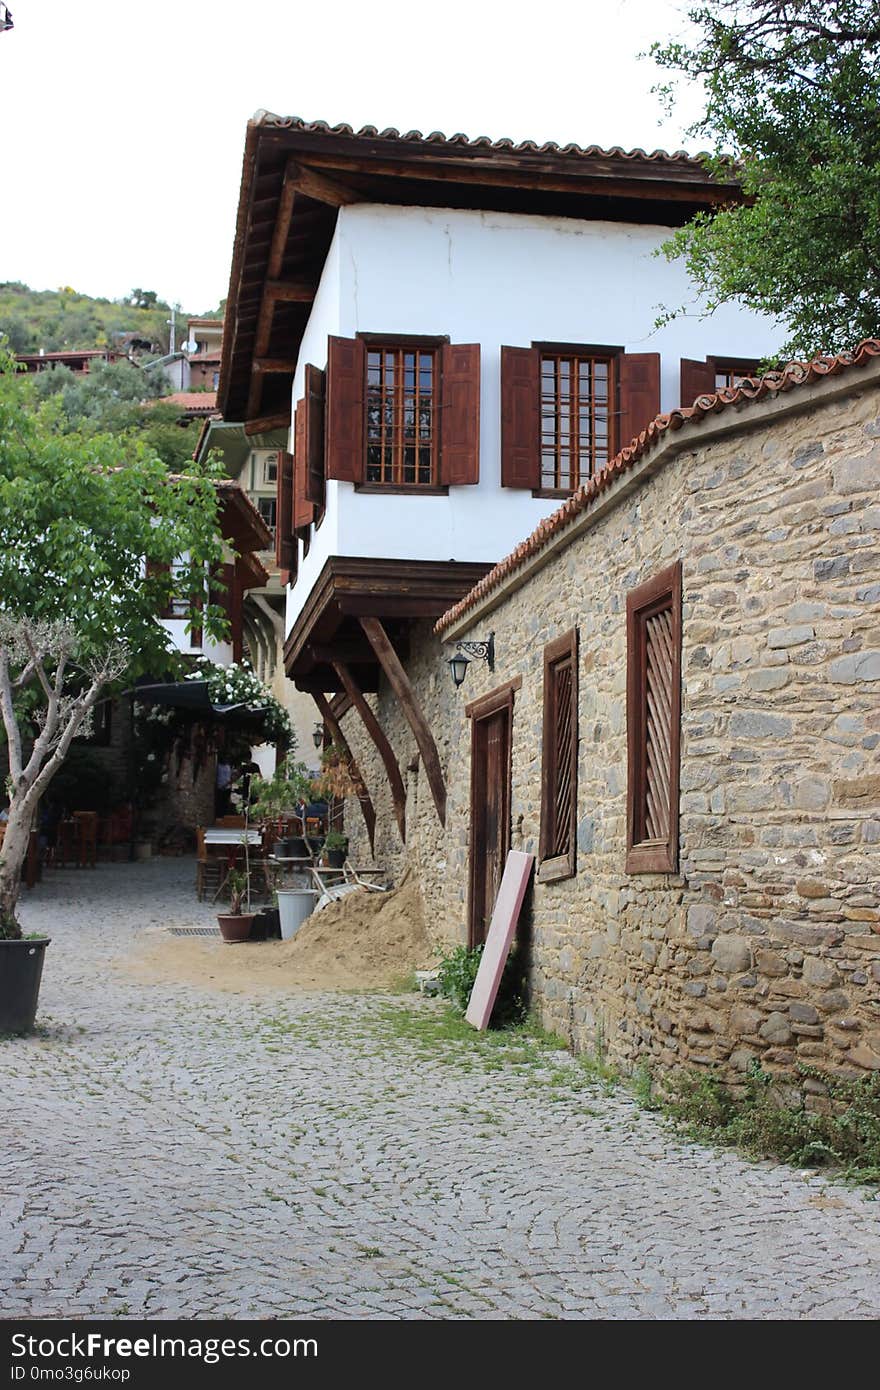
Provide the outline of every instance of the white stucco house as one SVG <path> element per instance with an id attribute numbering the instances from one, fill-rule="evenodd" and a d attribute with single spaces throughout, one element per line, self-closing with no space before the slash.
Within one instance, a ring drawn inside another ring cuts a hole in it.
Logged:
<path id="1" fill-rule="evenodd" d="M 658 414 L 752 371 L 779 341 L 775 323 L 732 306 L 706 317 L 682 266 L 656 254 L 673 227 L 738 195 L 736 184 L 718 184 L 692 155 L 511 142 L 336 127 L 258 112 L 248 126 L 219 382 L 218 409 L 255 439 L 287 430 L 288 449 L 279 456 L 275 551 L 286 587 L 286 671 L 300 689 L 311 693 L 334 738 L 343 711 L 390 681 L 405 704 L 429 775 L 435 754 L 402 664 L 412 622 L 434 620 Z M 688 311 L 657 329 L 659 306 L 682 306 Z"/>

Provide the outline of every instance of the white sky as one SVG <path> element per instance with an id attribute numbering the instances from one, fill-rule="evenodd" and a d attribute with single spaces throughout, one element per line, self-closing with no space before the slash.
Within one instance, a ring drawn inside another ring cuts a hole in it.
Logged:
<path id="1" fill-rule="evenodd" d="M 514 138 L 676 150 L 684 144 L 683 129 L 699 112 L 699 93 L 692 91 L 671 122 L 663 120 L 659 100 L 649 92 L 658 74 L 638 53 L 683 28 L 684 0 L 558 0 L 551 5 L 515 0 L 369 0 L 315 3 L 261 0 L 10 0 L 15 28 L 0 37 L 0 280 L 21 280 L 38 290 L 67 284 L 84 293 L 118 299 L 138 284 L 195 313 L 210 309 L 226 294 L 246 121 L 259 108 L 315 120 Z"/>

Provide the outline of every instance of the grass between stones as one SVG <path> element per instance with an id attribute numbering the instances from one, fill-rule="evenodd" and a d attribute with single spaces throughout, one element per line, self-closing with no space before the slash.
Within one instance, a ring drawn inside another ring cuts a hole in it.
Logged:
<path id="1" fill-rule="evenodd" d="M 686 1070 L 656 1085 L 646 1067 L 626 1077 L 599 1056 L 571 1056 L 563 1039 L 545 1031 L 529 1017 L 514 1025 L 477 1034 L 453 1005 L 427 1011 L 388 1006 L 381 1007 L 373 1023 L 388 1041 L 397 1038 L 415 1045 L 420 1056 L 489 1071 L 510 1068 L 530 1078 L 555 1100 L 571 1100 L 574 1093 L 624 1085 L 642 1107 L 670 1121 L 679 1133 L 697 1141 L 731 1148 L 753 1160 L 773 1159 L 801 1168 L 820 1168 L 845 1181 L 880 1188 L 880 1073 L 856 1080 L 834 1078 L 801 1065 L 796 1082 L 787 1084 L 753 1064 L 740 1085 L 731 1088 L 716 1073 Z"/>
<path id="2" fill-rule="evenodd" d="M 662 1090 L 653 1085 L 649 1074 L 643 1069 L 632 1080 L 634 1092 L 642 1104 L 665 1115 L 696 1140 L 733 1148 L 752 1159 L 772 1158 L 800 1167 L 825 1167 L 844 1180 L 875 1186 L 880 1185 L 880 1074 L 874 1073 L 856 1080 L 834 1078 L 804 1065 L 797 1068 L 800 1087 L 812 1096 L 815 1108 L 808 1108 L 797 1084 L 785 1084 L 753 1063 L 740 1085 L 733 1089 L 714 1073 L 686 1072 L 663 1079 Z"/>

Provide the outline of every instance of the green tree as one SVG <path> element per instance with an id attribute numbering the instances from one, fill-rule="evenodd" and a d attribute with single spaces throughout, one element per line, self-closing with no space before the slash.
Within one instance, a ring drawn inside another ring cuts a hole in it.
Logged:
<path id="1" fill-rule="evenodd" d="M 168 382 L 160 369 L 142 368 L 127 361 L 112 363 L 98 361 L 86 375 L 74 373 L 64 366 L 57 366 L 35 375 L 35 390 L 38 399 L 58 398 L 60 428 L 81 433 L 97 432 L 136 436 L 174 472 L 188 469 L 198 438 L 198 424 L 180 425 L 180 407 L 163 403 L 161 398 L 169 392 Z"/>
<path id="2" fill-rule="evenodd" d="M 664 68 L 705 84 L 705 114 L 688 132 L 712 143 L 711 168 L 730 170 L 730 155 L 738 160 L 745 201 L 696 218 L 673 235 L 663 248 L 669 259 L 684 256 L 690 274 L 712 308 L 733 301 L 778 317 L 788 328 L 779 354 L 807 356 L 846 349 L 862 338 L 880 334 L 880 11 L 873 0 L 705 0 L 687 11 L 698 36 L 691 41 L 655 43 L 650 55 Z M 679 78 L 661 89 L 672 104 Z M 682 311 L 673 306 L 666 309 L 662 322 Z"/>
<path id="3" fill-rule="evenodd" d="M 221 608 L 203 603 L 206 573 L 216 570 L 222 559 L 214 469 L 192 464 L 189 475 L 171 480 L 164 464 L 139 438 L 70 430 L 57 394 L 39 402 L 34 379 L 17 376 L 10 353 L 0 348 L 0 708 L 7 743 L 9 816 L 0 864 L 0 935 L 20 935 L 15 913 L 28 834 L 39 799 L 103 691 L 124 673 L 127 681 L 146 671 L 159 675 L 176 661 L 157 615 L 174 597 L 189 602 L 191 616 L 215 640 L 226 632 Z"/>

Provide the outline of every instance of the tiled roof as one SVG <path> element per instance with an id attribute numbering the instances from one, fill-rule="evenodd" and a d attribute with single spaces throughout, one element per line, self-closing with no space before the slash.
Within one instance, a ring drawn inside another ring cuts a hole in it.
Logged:
<path id="1" fill-rule="evenodd" d="M 201 415 L 207 415 L 216 411 L 216 392 L 210 391 L 181 391 L 159 398 L 158 403 L 177 405 L 184 411 Z"/>
<path id="2" fill-rule="evenodd" d="M 438 619 L 434 631 L 441 634 L 489 594 L 500 587 L 579 515 L 588 510 L 595 500 L 639 461 L 651 452 L 669 432 L 678 431 L 726 409 L 776 398 L 781 394 L 866 365 L 880 356 L 880 338 L 862 341 L 853 352 L 818 356 L 808 362 L 793 361 L 781 369 L 745 381 L 740 385 L 697 397 L 692 406 L 659 415 L 597 474 L 569 498 L 459 601 Z"/>
<path id="3" fill-rule="evenodd" d="M 655 150 L 649 154 L 640 148 L 627 151 L 618 146 L 604 148 L 597 145 L 582 146 L 574 142 L 562 145 L 551 140 L 540 144 L 531 140 L 516 142 L 506 137 L 494 140 L 487 136 L 471 138 L 461 132 L 448 136 L 437 130 L 426 135 L 418 130 L 402 132 L 392 126 L 381 130 L 368 124 L 357 129 L 346 123 L 330 124 L 324 121 L 308 122 L 293 116 L 284 117 L 261 109 L 253 116 L 253 124 L 281 129 L 292 129 L 307 133 L 349 136 L 373 140 L 402 141 L 420 145 L 443 145 L 463 147 L 473 150 L 483 149 L 514 154 L 548 154 L 577 157 L 604 158 L 683 163 L 703 167 L 702 157 L 679 151 L 671 154 L 663 150 Z"/>

